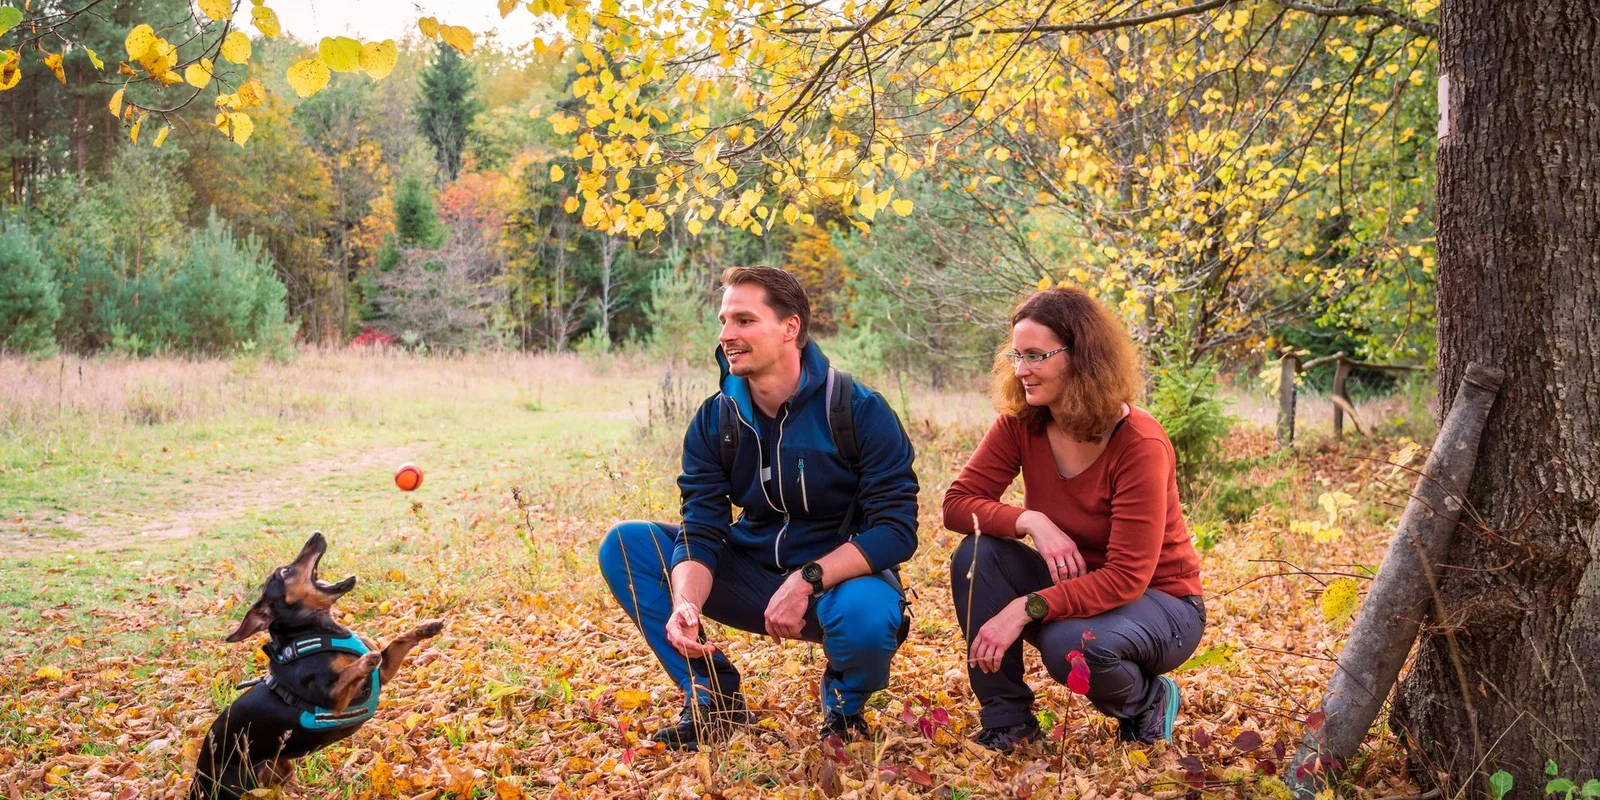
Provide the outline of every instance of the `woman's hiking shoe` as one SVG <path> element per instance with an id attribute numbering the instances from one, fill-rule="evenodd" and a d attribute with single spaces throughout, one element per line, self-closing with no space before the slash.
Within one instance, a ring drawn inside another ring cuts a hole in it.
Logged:
<path id="1" fill-rule="evenodd" d="M 1030 719 L 1024 722 L 1013 725 L 993 728 L 985 728 L 973 739 L 980 745 L 990 750 L 1009 754 L 1019 743 L 1036 741 L 1042 733 L 1036 720 Z"/>
<path id="2" fill-rule="evenodd" d="M 727 734 L 736 726 L 750 724 L 754 721 L 741 693 L 734 696 L 687 702 L 675 726 L 659 729 L 652 738 L 670 749 L 696 751 L 701 743 Z"/>
<path id="3" fill-rule="evenodd" d="M 857 738 L 870 738 L 867 723 L 863 714 L 847 714 L 834 709 L 830 709 L 825 712 L 825 716 L 823 724 L 819 731 L 819 738 L 825 740 L 830 736 L 838 736 L 842 741 L 847 742 Z"/>
<path id="4" fill-rule="evenodd" d="M 1181 694 L 1174 680 L 1165 675 L 1157 676 L 1157 698 L 1152 707 L 1133 720 L 1119 719 L 1118 739 L 1122 741 L 1152 744 L 1161 740 L 1171 741 L 1177 713 L 1181 702 Z"/>

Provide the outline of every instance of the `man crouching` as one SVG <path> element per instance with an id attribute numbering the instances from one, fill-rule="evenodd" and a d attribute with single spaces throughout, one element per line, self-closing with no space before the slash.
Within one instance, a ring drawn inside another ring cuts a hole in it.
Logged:
<path id="1" fill-rule="evenodd" d="M 670 748 L 693 750 L 703 740 L 749 720 L 737 670 L 701 630 L 701 615 L 745 631 L 822 643 L 827 659 L 821 682 L 824 715 L 820 735 L 848 739 L 867 732 L 862 710 L 868 697 L 888 684 L 889 662 L 909 628 L 897 568 L 916 552 L 917 489 L 912 447 L 895 413 L 881 397 L 834 368 L 808 336 L 810 305 L 802 286 L 789 272 L 769 267 L 734 267 L 724 271 L 718 355 L 722 390 L 703 403 L 686 432 L 680 479 L 683 525 L 633 521 L 613 526 L 600 547 L 600 567 L 612 591 L 686 698 L 678 724 L 654 735 Z M 730 519 L 734 504 L 744 510 L 737 522 Z"/>

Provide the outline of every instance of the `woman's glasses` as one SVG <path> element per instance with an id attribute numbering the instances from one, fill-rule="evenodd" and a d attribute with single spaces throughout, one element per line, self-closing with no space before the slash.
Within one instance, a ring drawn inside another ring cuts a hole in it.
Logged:
<path id="1" fill-rule="evenodd" d="M 1043 353 L 1021 353 L 1014 350 L 1001 354 L 1010 364 L 1014 368 L 1025 362 L 1030 367 L 1036 366 L 1056 354 L 1067 351 L 1069 347 L 1065 346 Z"/>

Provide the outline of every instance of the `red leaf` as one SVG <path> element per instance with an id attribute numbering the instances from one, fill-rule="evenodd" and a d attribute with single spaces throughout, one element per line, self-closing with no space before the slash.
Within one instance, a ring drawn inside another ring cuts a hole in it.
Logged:
<path id="1" fill-rule="evenodd" d="M 1248 752 L 1257 749 L 1263 744 L 1263 740 L 1259 732 L 1251 730 L 1246 730 L 1238 735 L 1233 743 L 1234 747 L 1243 752 Z"/>
<path id="2" fill-rule="evenodd" d="M 1205 728 L 1201 727 L 1195 729 L 1193 737 L 1195 744 L 1202 749 L 1210 748 L 1212 741 L 1212 736 Z"/>
<path id="3" fill-rule="evenodd" d="M 1199 759 L 1193 756 L 1184 756 L 1177 761 L 1178 766 L 1182 768 L 1186 773 L 1195 774 L 1203 773 L 1205 769 Z"/>
<path id="4" fill-rule="evenodd" d="M 913 783 L 926 788 L 930 788 L 934 785 L 931 775 L 927 772 L 913 766 L 907 766 L 904 770 L 904 775 L 907 780 Z"/>
<path id="5" fill-rule="evenodd" d="M 916 724 L 917 716 L 911 709 L 910 704 L 905 704 L 898 718 L 905 724 L 912 727 Z"/>
<path id="6" fill-rule="evenodd" d="M 918 730 L 927 738 L 932 739 L 935 728 L 932 720 L 926 716 L 921 716 L 918 721 Z"/>
<path id="7" fill-rule="evenodd" d="M 831 734 L 823 740 L 823 748 L 825 753 L 833 759 L 846 763 L 849 759 L 842 738 L 836 734 Z"/>
<path id="8" fill-rule="evenodd" d="M 926 695 L 920 694 L 915 696 L 915 700 L 925 709 L 930 708 L 932 705 L 931 699 Z"/>
<path id="9" fill-rule="evenodd" d="M 1308 728 L 1313 731 L 1320 731 L 1325 721 L 1325 712 L 1320 708 L 1313 712 L 1306 718 L 1305 723 Z"/>
<path id="10" fill-rule="evenodd" d="M 1079 695 L 1086 695 L 1089 690 L 1090 672 L 1084 657 L 1080 651 L 1074 650 L 1067 655 L 1071 667 L 1067 681 L 1067 685 L 1070 691 Z"/>
<path id="11" fill-rule="evenodd" d="M 824 759 L 821 769 L 821 774 L 819 780 L 819 785 L 823 794 L 829 798 L 838 797 L 842 792 L 842 786 L 833 761 Z"/>
<path id="12" fill-rule="evenodd" d="M 1257 762 L 1256 767 L 1262 774 L 1269 776 L 1275 775 L 1277 771 L 1277 767 L 1275 761 L 1263 759 Z"/>
<path id="13" fill-rule="evenodd" d="M 950 719 L 948 710 L 941 707 L 933 709 L 931 716 L 936 726 L 944 726 L 949 724 Z"/>
<path id="14" fill-rule="evenodd" d="M 634 759 L 635 755 L 635 750 L 631 746 L 624 751 L 621 760 L 624 765 L 630 765 Z"/>
<path id="15" fill-rule="evenodd" d="M 1282 760 L 1286 756 L 1287 748 L 1286 744 L 1281 738 L 1273 743 L 1273 752 L 1276 759 Z"/>

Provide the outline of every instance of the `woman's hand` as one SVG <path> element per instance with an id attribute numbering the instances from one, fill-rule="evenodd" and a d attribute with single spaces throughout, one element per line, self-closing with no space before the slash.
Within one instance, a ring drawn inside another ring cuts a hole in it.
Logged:
<path id="1" fill-rule="evenodd" d="M 973 639 L 969 653 L 969 666 L 991 673 L 999 670 L 1006 652 L 1016 641 L 1029 620 L 1025 607 L 1026 598 L 1017 598 L 984 624 Z"/>
<path id="2" fill-rule="evenodd" d="M 1016 526 L 1018 532 L 1033 538 L 1035 548 L 1045 560 L 1052 578 L 1056 583 L 1082 576 L 1086 570 L 1083 558 L 1078 548 L 1071 538 L 1042 513 L 1034 510 L 1027 510 L 1019 517 Z"/>

